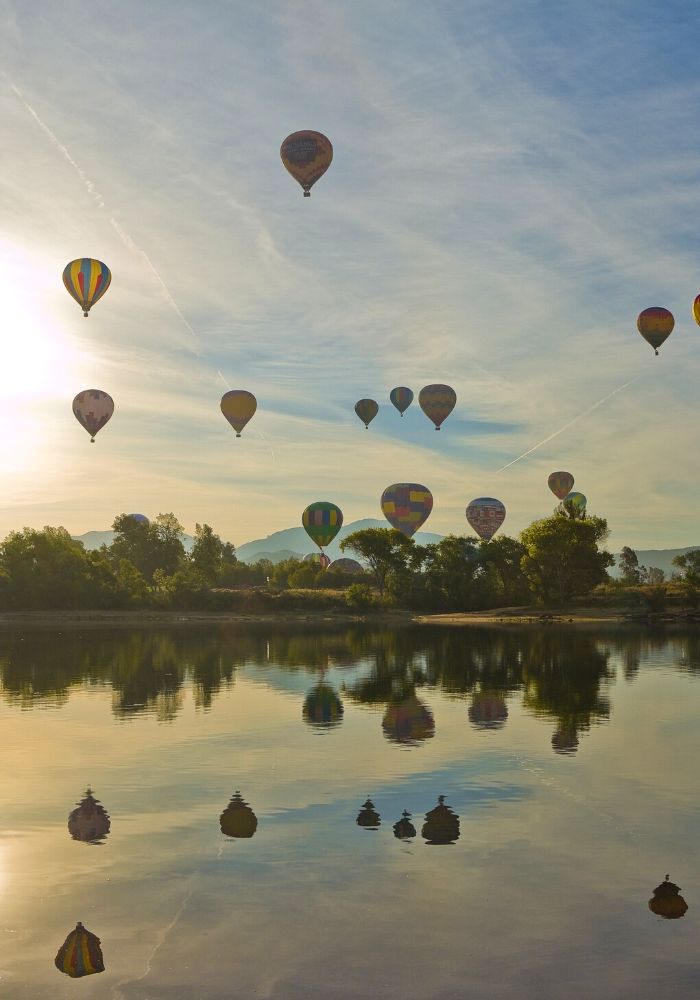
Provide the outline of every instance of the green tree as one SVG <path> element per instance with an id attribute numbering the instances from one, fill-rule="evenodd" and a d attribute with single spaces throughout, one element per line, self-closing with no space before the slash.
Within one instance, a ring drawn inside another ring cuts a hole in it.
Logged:
<path id="1" fill-rule="evenodd" d="M 475 539 L 463 536 L 448 535 L 438 543 L 425 546 L 422 579 L 422 589 L 427 603 L 431 608 L 449 610 L 465 610 L 473 608 L 478 599 L 478 578 L 480 571 L 480 561 L 478 544 Z"/>
<path id="2" fill-rule="evenodd" d="M 599 550 L 599 544 L 607 538 L 608 532 L 607 522 L 602 518 L 574 519 L 557 514 L 534 522 L 521 533 L 520 539 L 526 550 L 522 560 L 522 567 L 534 597 L 546 603 L 563 603 L 574 597 L 586 594 L 607 578 L 607 567 L 614 563 L 614 555 L 604 550 Z"/>
<path id="3" fill-rule="evenodd" d="M 672 560 L 673 565 L 680 569 L 683 582 L 696 589 L 700 588 L 700 549 L 674 556 Z"/>
<path id="4" fill-rule="evenodd" d="M 236 563 L 235 549 L 231 543 L 224 543 L 209 525 L 196 523 L 195 536 L 193 545 L 190 555 L 191 564 L 209 587 L 215 586 L 219 581 L 227 567 Z"/>
<path id="5" fill-rule="evenodd" d="M 154 521 L 150 523 L 136 521 L 130 514 L 117 515 L 113 523 L 114 539 L 108 551 L 113 563 L 118 565 L 120 560 L 125 559 L 132 563 L 149 583 L 153 581 L 156 570 L 161 570 L 167 577 L 172 575 L 184 564 L 185 552 L 182 541 L 183 527 L 173 513 L 158 515 Z"/>
<path id="6" fill-rule="evenodd" d="M 636 552 L 626 545 L 621 550 L 618 560 L 618 567 L 620 571 L 620 577 L 623 582 L 628 585 L 639 585 L 643 579 L 641 570 Z"/>
<path id="7" fill-rule="evenodd" d="M 529 599 L 528 581 L 522 567 L 522 560 L 526 550 L 522 542 L 506 535 L 500 535 L 496 538 L 481 542 L 479 546 L 479 559 L 485 575 L 483 586 L 490 607 L 495 607 L 522 603 Z"/>
<path id="8" fill-rule="evenodd" d="M 351 533 L 339 544 L 342 551 L 350 550 L 360 557 L 367 564 L 379 591 L 380 597 L 384 596 L 388 584 L 393 577 L 395 591 L 400 579 L 404 578 L 405 574 L 415 567 L 415 557 L 423 552 L 414 542 L 396 529 L 368 528 Z"/>

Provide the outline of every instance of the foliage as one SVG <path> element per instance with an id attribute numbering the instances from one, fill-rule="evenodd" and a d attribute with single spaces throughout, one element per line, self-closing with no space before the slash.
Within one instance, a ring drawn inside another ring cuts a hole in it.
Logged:
<path id="1" fill-rule="evenodd" d="M 621 550 L 618 562 L 621 580 L 628 585 L 638 585 L 643 582 L 643 577 L 636 552 L 626 545 Z"/>
<path id="2" fill-rule="evenodd" d="M 342 551 L 350 550 L 360 557 L 367 565 L 378 589 L 380 598 L 383 598 L 387 585 L 392 581 L 394 597 L 400 590 L 401 583 L 415 566 L 415 555 L 420 556 L 421 552 L 415 553 L 415 549 L 421 550 L 413 541 L 396 529 L 368 528 L 351 533 L 339 544 Z"/>
<path id="3" fill-rule="evenodd" d="M 190 557 L 190 561 L 207 586 L 216 586 L 229 566 L 235 566 L 237 562 L 234 546 L 230 543 L 224 543 L 209 525 L 196 523 L 195 537 Z"/>
<path id="4" fill-rule="evenodd" d="M 132 563 L 148 582 L 153 581 L 156 570 L 160 570 L 168 576 L 174 574 L 185 560 L 185 552 L 182 540 L 184 529 L 173 513 L 158 515 L 152 523 L 138 521 L 129 514 L 121 514 L 116 517 L 112 525 L 115 537 L 107 551 L 114 562 L 125 559 Z"/>
<path id="5" fill-rule="evenodd" d="M 615 563 L 612 554 L 597 547 L 608 535 L 607 522 L 601 518 L 574 519 L 556 514 L 550 517 L 534 522 L 521 533 L 520 539 L 526 550 L 522 560 L 522 567 L 533 595 L 542 602 L 561 604 L 574 597 L 588 593 L 607 578 L 607 567 Z"/>
<path id="6" fill-rule="evenodd" d="M 359 610 L 365 610 L 377 606 L 377 600 L 370 586 L 365 583 L 356 582 L 351 584 L 348 588 L 345 595 L 345 599 L 349 607 Z"/>

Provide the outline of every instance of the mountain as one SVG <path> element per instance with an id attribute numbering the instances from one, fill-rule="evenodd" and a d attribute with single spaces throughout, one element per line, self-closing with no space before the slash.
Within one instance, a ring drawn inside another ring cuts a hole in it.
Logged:
<path id="1" fill-rule="evenodd" d="M 111 545 L 114 538 L 114 532 L 110 530 L 101 531 L 93 530 L 77 536 L 71 536 L 73 539 L 81 542 L 86 550 L 95 550 L 100 548 L 103 544 L 108 546 Z M 191 535 L 183 534 L 182 539 L 186 551 L 190 551 L 195 540 Z"/>
<path id="2" fill-rule="evenodd" d="M 677 567 L 673 566 L 672 561 L 675 556 L 685 554 L 692 551 L 696 551 L 700 546 L 691 546 L 687 548 L 655 550 L 635 550 L 640 566 L 644 566 L 648 568 L 658 568 L 664 571 L 666 578 L 669 580 L 673 572 L 678 572 Z M 610 572 L 613 577 L 619 576 L 619 571 L 616 565 L 610 568 Z M 617 554 L 615 559 L 619 559 L 619 554 Z"/>
<path id="3" fill-rule="evenodd" d="M 250 563 L 262 558 L 268 558 L 275 562 L 295 555 L 300 557 L 317 549 L 302 526 L 278 531 L 264 538 L 245 543 L 236 549 L 236 554 L 241 561 Z M 356 531 L 368 528 L 387 528 L 387 522 L 370 518 L 356 521 L 343 526 L 331 544 L 323 549 L 332 560 L 348 554 L 340 550 L 339 543 L 348 535 Z M 443 536 L 434 533 L 418 531 L 414 537 L 418 544 L 425 544 L 439 542 Z"/>

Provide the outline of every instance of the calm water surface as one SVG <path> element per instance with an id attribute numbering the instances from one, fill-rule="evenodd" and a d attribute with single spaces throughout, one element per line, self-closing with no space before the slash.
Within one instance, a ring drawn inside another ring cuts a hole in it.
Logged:
<path id="1" fill-rule="evenodd" d="M 0 821 L 0 997 L 131 1000 L 359 998 L 644 998 L 700 996 L 700 725 L 700 635 L 618 631 L 443 629 L 310 631 L 243 628 L 0 631 L 1 720 Z M 78 920 L 101 939 L 106 971 L 77 981 L 57 971 L 53 958 Z M 652 893 L 668 873 L 689 906 L 681 919 L 666 919 L 648 909 Z M 78 805 L 89 787 L 106 812 Z"/>

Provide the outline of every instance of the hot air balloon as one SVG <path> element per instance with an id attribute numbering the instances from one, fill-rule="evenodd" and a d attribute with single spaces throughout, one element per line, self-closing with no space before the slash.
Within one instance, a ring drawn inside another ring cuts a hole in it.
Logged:
<path id="1" fill-rule="evenodd" d="M 459 816 L 454 813 L 452 809 L 444 804 L 445 796 L 441 795 L 438 798 L 438 805 L 426 814 L 426 822 L 422 828 L 421 835 L 430 845 L 446 845 L 454 843 L 460 837 L 460 829 Z"/>
<path id="2" fill-rule="evenodd" d="M 246 390 L 238 389 L 226 392 L 221 398 L 220 407 L 223 414 L 227 420 L 236 431 L 236 437 L 241 437 L 241 432 L 257 410 L 257 401 L 254 395 Z"/>
<path id="3" fill-rule="evenodd" d="M 94 934 L 85 929 L 81 922 L 78 922 L 74 930 L 70 932 L 56 955 L 55 964 L 58 969 L 72 978 L 77 978 L 105 971 L 100 939 Z"/>
<path id="4" fill-rule="evenodd" d="M 505 700 L 499 693 L 490 691 L 483 691 L 474 694 L 468 710 L 469 721 L 479 730 L 493 730 L 503 728 L 508 717 L 508 709 Z"/>
<path id="5" fill-rule="evenodd" d="M 440 430 L 441 425 L 453 410 L 457 399 L 455 391 L 449 385 L 433 384 L 425 387 L 419 392 L 419 405 L 423 411 L 435 425 L 435 430 Z"/>
<path id="6" fill-rule="evenodd" d="M 328 729 L 339 725 L 342 720 L 344 710 L 342 702 L 334 688 L 322 680 L 307 694 L 303 706 L 302 715 L 305 721 L 317 729 Z"/>
<path id="7" fill-rule="evenodd" d="M 100 802 L 93 797 L 92 790 L 88 788 L 85 796 L 74 810 L 69 814 L 68 823 L 68 829 L 73 839 L 92 844 L 101 844 L 110 832 L 110 817 Z"/>
<path id="8" fill-rule="evenodd" d="M 355 405 L 355 411 L 357 415 L 364 424 L 367 430 L 370 423 L 378 413 L 378 403 L 372 399 L 360 399 Z"/>
<path id="9" fill-rule="evenodd" d="M 302 514 L 302 525 L 313 542 L 320 548 L 328 545 L 335 537 L 343 524 L 343 514 L 338 506 L 328 501 L 318 501 L 309 505 Z"/>
<path id="10" fill-rule="evenodd" d="M 302 561 L 307 562 L 313 561 L 323 569 L 327 569 L 331 562 L 330 558 L 323 552 L 312 552 L 305 555 Z"/>
<path id="11" fill-rule="evenodd" d="M 404 412 L 411 404 L 414 398 L 414 393 L 410 388 L 404 387 L 395 387 L 390 392 L 390 400 L 394 406 L 400 413 L 402 418 Z"/>
<path id="12" fill-rule="evenodd" d="M 548 485 L 550 489 L 558 499 L 563 500 L 566 495 L 571 492 L 574 484 L 574 477 L 568 472 L 562 471 L 558 471 L 550 474 L 548 478 Z"/>
<path id="13" fill-rule="evenodd" d="M 472 501 L 466 508 L 466 517 L 468 522 L 481 539 L 488 541 L 492 538 L 504 521 L 506 514 L 506 509 L 501 501 L 490 497 L 481 497 Z"/>
<path id="14" fill-rule="evenodd" d="M 403 810 L 402 818 L 394 824 L 393 829 L 395 838 L 402 840 L 408 840 L 416 836 L 416 830 L 411 821 L 411 813 L 406 810 Z"/>
<path id="15" fill-rule="evenodd" d="M 114 411 L 114 403 L 112 397 L 102 390 L 92 389 L 82 391 L 75 396 L 72 405 L 74 416 L 90 435 L 92 444 L 98 432 L 110 419 Z"/>
<path id="16" fill-rule="evenodd" d="M 673 315 L 670 311 L 662 307 L 650 307 L 640 313 L 637 320 L 637 328 L 646 341 L 653 347 L 656 355 L 658 355 L 658 349 L 672 332 L 675 322 Z"/>
<path id="17" fill-rule="evenodd" d="M 649 909 L 654 913 L 667 919 L 677 919 L 683 917 L 688 908 L 688 904 L 680 894 L 680 888 L 668 880 L 670 875 L 666 874 L 665 881 L 653 890 L 653 896 L 648 903 Z"/>
<path id="18" fill-rule="evenodd" d="M 220 827 L 223 834 L 229 837 L 239 839 L 251 839 L 257 828 L 258 820 L 251 808 L 243 799 L 239 791 L 236 791 L 229 804 L 220 817 Z"/>
<path id="19" fill-rule="evenodd" d="M 83 308 L 84 316 L 87 317 L 90 309 L 106 292 L 111 282 L 111 273 L 107 265 L 98 260 L 90 258 L 82 258 L 71 261 L 63 270 L 63 282 L 68 292 L 79 304 Z"/>
<path id="20" fill-rule="evenodd" d="M 128 515 L 131 519 L 140 524 L 149 525 L 150 523 L 149 519 L 146 515 L 138 513 L 133 513 Z"/>
<path id="21" fill-rule="evenodd" d="M 385 517 L 393 527 L 410 538 L 418 530 L 428 517 L 433 507 L 433 496 L 425 486 L 415 483 L 398 483 L 385 488 L 381 498 L 381 508 Z"/>
<path id="22" fill-rule="evenodd" d="M 577 512 L 581 512 L 586 509 L 587 499 L 584 494 L 574 491 L 567 494 L 564 498 L 562 502 L 565 505 L 570 503 Z"/>
<path id="23" fill-rule="evenodd" d="M 692 309 L 693 316 L 697 324 L 700 325 L 700 294 L 695 298 Z"/>
<path id="24" fill-rule="evenodd" d="M 357 560 L 347 557 L 342 557 L 333 561 L 328 568 L 329 572 L 336 572 L 348 574 L 355 574 L 363 571 L 363 567 Z"/>
<path id="25" fill-rule="evenodd" d="M 435 725 L 433 716 L 428 707 L 413 694 L 399 701 L 393 701 L 389 703 L 382 720 L 382 729 L 386 738 L 392 742 L 407 747 L 416 746 L 435 735 Z"/>
<path id="26" fill-rule="evenodd" d="M 290 134 L 283 142 L 280 149 L 280 153 L 284 166 L 296 181 L 303 187 L 304 197 L 310 197 L 310 189 L 326 171 L 332 162 L 333 154 L 333 146 L 326 136 L 319 132 L 308 130 L 303 130 Z"/>

